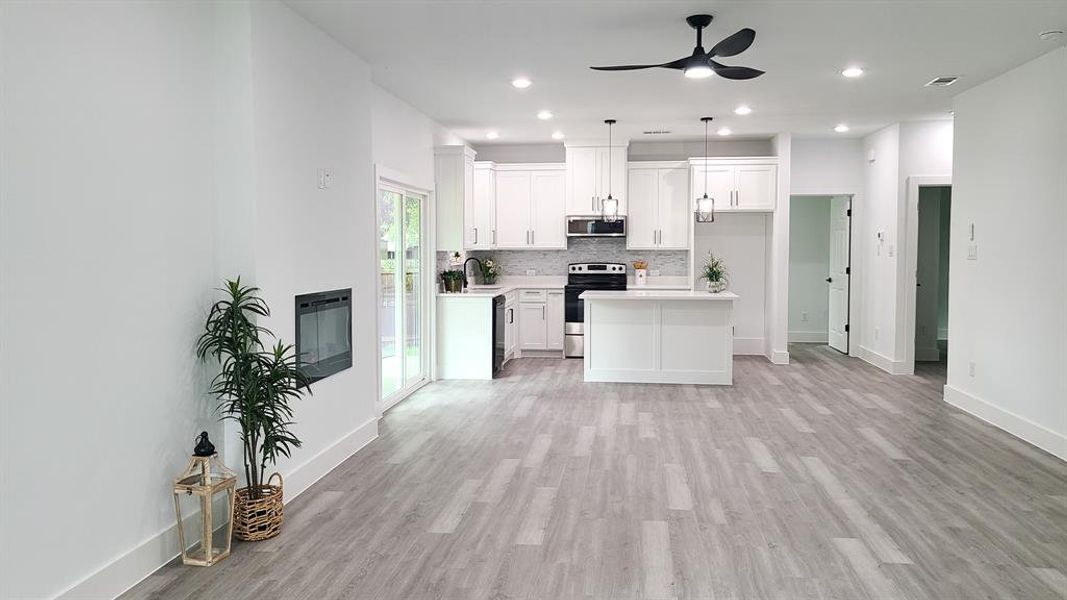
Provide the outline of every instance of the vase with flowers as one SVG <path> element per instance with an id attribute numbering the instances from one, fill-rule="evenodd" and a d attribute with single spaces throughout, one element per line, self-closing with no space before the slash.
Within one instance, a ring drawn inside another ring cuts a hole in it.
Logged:
<path id="1" fill-rule="evenodd" d="M 501 271 L 498 263 L 490 257 L 488 257 L 481 262 L 481 272 L 484 284 L 491 285 L 495 283 Z"/>
<path id="2" fill-rule="evenodd" d="M 706 280 L 707 284 L 707 291 L 711 293 L 718 293 L 726 290 L 728 283 L 728 274 L 723 259 L 709 252 L 703 263 L 702 268 L 701 278 Z"/>

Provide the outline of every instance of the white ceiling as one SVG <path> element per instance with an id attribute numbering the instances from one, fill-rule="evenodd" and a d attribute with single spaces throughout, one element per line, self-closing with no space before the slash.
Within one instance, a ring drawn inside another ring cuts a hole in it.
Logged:
<path id="1" fill-rule="evenodd" d="M 637 140 L 691 139 L 703 135 L 699 116 L 715 116 L 714 127 L 729 126 L 737 137 L 762 137 L 785 131 L 804 136 L 835 136 L 831 129 L 838 122 L 849 123 L 851 136 L 862 135 L 899 120 L 948 118 L 952 96 L 1065 43 L 1039 40 L 1039 32 L 1067 28 L 1067 0 L 904 0 L 655 1 L 388 1 L 289 0 L 289 5 L 366 60 L 377 83 L 472 142 L 484 144 L 487 129 L 500 131 L 498 143 L 549 142 L 552 130 L 560 129 L 571 139 L 604 136 L 603 118 L 617 118 L 616 135 Z M 768 73 L 752 81 L 687 80 L 677 71 L 662 69 L 615 73 L 590 71 L 590 65 L 661 63 L 690 54 L 696 37 L 683 18 L 696 13 L 711 13 L 716 19 L 705 32 L 705 48 L 743 27 L 756 29 L 756 41 L 748 51 L 720 62 L 758 68 Z M 950 88 L 927 88 L 924 83 L 943 74 L 961 76 Z M 842 67 L 860 64 L 867 74 L 852 81 L 840 76 Z M 527 75 L 534 84 L 521 92 L 509 84 L 514 75 Z M 755 111 L 747 117 L 734 116 L 733 108 L 743 102 Z M 545 107 L 556 115 L 551 121 L 539 121 L 534 114 Z M 642 136 L 642 130 L 669 129 L 671 136 Z"/>

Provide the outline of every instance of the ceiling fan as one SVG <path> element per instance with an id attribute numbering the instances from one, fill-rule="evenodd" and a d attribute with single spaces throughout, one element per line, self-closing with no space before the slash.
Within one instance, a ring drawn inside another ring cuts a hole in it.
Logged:
<path id="1" fill-rule="evenodd" d="M 744 28 L 722 40 L 706 53 L 702 45 L 702 30 L 712 22 L 713 16 L 704 14 L 688 16 L 685 21 L 697 31 L 697 41 L 692 55 L 662 64 L 591 67 L 591 69 L 605 71 L 620 71 L 653 68 L 681 69 L 687 78 L 705 78 L 714 74 L 727 79 L 740 80 L 752 79 L 765 73 L 763 71 L 747 67 L 729 66 L 718 63 L 713 58 L 734 56 L 748 49 L 754 41 L 755 31 L 749 28 Z"/>

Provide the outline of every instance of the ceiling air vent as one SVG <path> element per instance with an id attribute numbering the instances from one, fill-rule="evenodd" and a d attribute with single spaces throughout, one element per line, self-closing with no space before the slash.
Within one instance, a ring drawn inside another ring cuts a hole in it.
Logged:
<path id="1" fill-rule="evenodd" d="M 648 130 L 641 132 L 645 135 L 664 135 L 672 133 L 668 130 Z"/>
<path id="2" fill-rule="evenodd" d="M 924 86 L 928 87 L 932 86 L 939 87 L 947 87 L 951 85 L 957 81 L 959 77 L 951 76 L 944 76 L 933 79 Z"/>

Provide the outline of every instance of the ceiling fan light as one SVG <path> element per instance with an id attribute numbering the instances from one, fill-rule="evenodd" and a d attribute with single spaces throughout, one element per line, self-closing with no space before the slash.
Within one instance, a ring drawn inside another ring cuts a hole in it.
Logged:
<path id="1" fill-rule="evenodd" d="M 714 73 L 710 66 L 703 64 L 696 64 L 698 65 L 687 66 L 683 73 L 686 78 L 695 79 L 700 79 L 707 78 L 713 75 Z"/>

